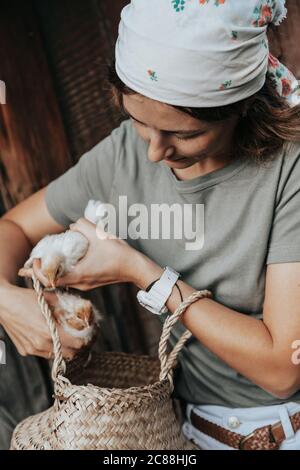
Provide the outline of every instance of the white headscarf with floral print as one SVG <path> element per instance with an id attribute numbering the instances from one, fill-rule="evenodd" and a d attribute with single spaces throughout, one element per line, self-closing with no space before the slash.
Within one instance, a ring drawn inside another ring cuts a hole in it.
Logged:
<path id="1" fill-rule="evenodd" d="M 300 91 L 298 82 L 290 71 L 269 53 L 267 30 L 269 24 L 278 25 L 286 16 L 285 0 L 134 0 L 122 10 L 118 38 L 115 49 L 116 57 L 116 71 L 121 80 L 132 89 L 150 98 L 173 105 L 195 107 L 214 107 L 230 104 L 246 98 L 257 92 L 263 86 L 267 72 L 275 79 L 278 93 L 286 98 L 291 106 L 300 103 Z"/>

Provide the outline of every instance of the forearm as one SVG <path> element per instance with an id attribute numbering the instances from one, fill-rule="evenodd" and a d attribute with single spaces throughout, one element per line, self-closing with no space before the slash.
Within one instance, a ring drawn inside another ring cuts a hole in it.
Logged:
<path id="1" fill-rule="evenodd" d="M 289 374 L 294 366 L 290 360 L 284 365 L 278 361 L 278 354 L 275 350 L 270 332 L 262 321 L 233 310 L 211 299 L 204 298 L 197 301 L 190 305 L 181 317 L 181 323 L 205 346 L 231 367 L 262 388 L 275 395 L 281 393 L 279 387 L 281 380 L 287 383 Z M 145 256 L 139 256 L 138 269 L 136 269 L 135 282 L 139 288 L 144 289 L 163 272 L 162 268 Z M 170 312 L 174 313 L 180 302 L 179 291 L 175 287 L 166 304 Z M 178 283 L 184 300 L 196 290 L 179 279 Z M 203 285 L 203 289 L 208 287 Z"/>
<path id="2" fill-rule="evenodd" d="M 32 247 L 30 243 L 19 226 L 12 221 L 0 219 L 0 284 L 6 284 L 4 283 L 17 284 L 17 273 L 19 268 L 21 267 L 28 256 Z"/>

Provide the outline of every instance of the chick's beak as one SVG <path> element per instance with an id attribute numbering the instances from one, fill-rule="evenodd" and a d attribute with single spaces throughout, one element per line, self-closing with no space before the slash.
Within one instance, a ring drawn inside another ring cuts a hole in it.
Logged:
<path id="1" fill-rule="evenodd" d="M 45 273 L 45 277 L 46 277 L 51 287 L 54 288 L 56 287 L 55 282 L 56 284 L 57 274 L 57 270 L 54 271 L 50 270 Z"/>
<path id="2" fill-rule="evenodd" d="M 52 276 L 49 278 L 48 279 L 52 288 L 53 288 L 57 287 L 55 285 L 56 278 L 55 274 L 52 278 Z"/>
<path id="3" fill-rule="evenodd" d="M 93 316 L 93 312 L 92 308 L 89 304 L 89 301 L 87 306 L 86 304 L 84 307 L 77 311 L 77 317 L 81 320 L 84 325 L 85 328 L 90 327 L 92 322 Z"/>

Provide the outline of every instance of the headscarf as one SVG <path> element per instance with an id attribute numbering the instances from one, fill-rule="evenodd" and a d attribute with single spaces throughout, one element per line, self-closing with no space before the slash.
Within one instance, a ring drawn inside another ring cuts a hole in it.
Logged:
<path id="1" fill-rule="evenodd" d="M 267 33 L 269 24 L 278 25 L 288 15 L 284 0 L 133 0 L 122 10 L 118 37 L 115 48 L 116 64 L 116 71 L 119 77 L 128 87 L 145 96 L 169 104 L 190 107 L 215 107 L 230 104 L 249 97 L 261 89 L 265 82 L 267 73 L 275 82 L 278 94 L 286 99 L 292 107 L 300 102 L 300 86 L 294 75 L 269 52 Z"/>

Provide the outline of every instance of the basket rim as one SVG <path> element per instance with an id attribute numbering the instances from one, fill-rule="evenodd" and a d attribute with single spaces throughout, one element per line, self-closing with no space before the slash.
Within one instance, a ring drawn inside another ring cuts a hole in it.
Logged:
<path id="1" fill-rule="evenodd" d="M 154 395 L 150 398 L 154 399 L 156 391 L 160 391 L 160 395 L 165 387 L 166 393 L 170 397 L 172 388 L 170 382 L 168 378 L 164 378 L 163 380 L 158 380 L 153 383 L 147 385 L 127 387 L 122 388 L 118 387 L 104 387 L 98 386 L 88 382 L 86 385 L 78 385 L 74 384 L 68 379 L 70 382 L 70 384 L 65 385 L 63 393 L 62 391 L 62 396 L 57 396 L 57 398 L 62 399 L 69 399 L 71 396 L 79 393 L 81 395 L 90 395 L 97 394 L 101 395 L 101 391 L 103 396 L 99 397 L 93 396 L 92 398 L 99 401 L 105 398 L 113 397 L 114 395 L 118 396 L 128 394 L 128 399 L 131 394 L 133 398 L 138 394 L 148 394 L 152 392 Z M 63 378 L 63 376 L 58 376 Z"/>

